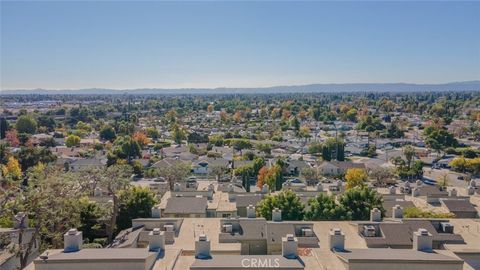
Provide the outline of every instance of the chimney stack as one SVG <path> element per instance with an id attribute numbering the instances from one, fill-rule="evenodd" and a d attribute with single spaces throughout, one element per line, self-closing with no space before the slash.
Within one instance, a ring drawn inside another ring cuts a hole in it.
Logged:
<path id="1" fill-rule="evenodd" d="M 471 180 L 469 184 L 469 186 L 474 187 L 475 189 L 476 185 L 476 181 L 475 180 Z"/>
<path id="2" fill-rule="evenodd" d="M 292 234 L 287 234 L 286 237 L 282 237 L 282 256 L 289 259 L 294 259 L 298 257 L 298 239 Z"/>
<path id="3" fill-rule="evenodd" d="M 23 212 L 19 212 L 14 216 L 13 221 L 14 225 L 14 229 L 23 229 L 28 228 L 28 219 L 27 215 Z"/>
<path id="4" fill-rule="evenodd" d="M 318 183 L 316 186 L 316 190 L 319 192 L 323 192 L 323 187 L 322 183 Z"/>
<path id="5" fill-rule="evenodd" d="M 399 205 L 395 205 L 392 209 L 392 218 L 399 219 L 403 218 L 403 208 Z"/>
<path id="6" fill-rule="evenodd" d="M 279 222 L 283 221 L 282 220 L 282 211 L 280 209 L 276 208 L 274 210 L 273 208 L 272 215 L 272 221 Z"/>
<path id="7" fill-rule="evenodd" d="M 457 195 L 457 191 L 454 187 L 453 189 L 449 190 L 448 194 L 450 198 L 451 197 L 456 197 Z"/>
<path id="8" fill-rule="evenodd" d="M 247 208 L 247 218 L 256 218 L 256 214 L 255 207 L 252 205 L 248 205 Z"/>
<path id="9" fill-rule="evenodd" d="M 161 218 L 161 210 L 159 206 L 153 206 L 151 209 L 151 217 L 154 218 Z"/>
<path id="10" fill-rule="evenodd" d="M 202 235 L 199 235 L 198 239 L 195 243 L 195 257 L 198 259 L 206 259 L 211 257 L 210 253 L 211 247 L 210 241 L 206 235 L 204 234 L 200 234 Z"/>
<path id="11" fill-rule="evenodd" d="M 343 251 L 345 246 L 345 236 L 343 232 L 342 232 L 340 228 L 334 228 L 330 230 L 329 235 L 329 246 L 331 250 Z"/>
<path id="12" fill-rule="evenodd" d="M 419 251 L 430 251 L 432 250 L 433 240 L 433 236 L 426 229 L 422 228 L 421 227 L 418 231 L 413 233 L 413 249 Z"/>
<path id="13" fill-rule="evenodd" d="M 420 195 L 420 191 L 419 188 L 414 188 L 412 191 L 412 196 L 414 197 L 418 197 Z"/>
<path id="14" fill-rule="evenodd" d="M 214 191 L 214 185 L 211 183 L 210 183 L 207 188 L 207 191 Z"/>
<path id="15" fill-rule="evenodd" d="M 154 252 L 159 252 L 163 250 L 165 250 L 165 236 L 164 232 L 159 229 L 161 228 L 155 228 L 148 234 L 149 236 L 149 251 Z"/>
<path id="16" fill-rule="evenodd" d="M 261 192 L 265 194 L 268 193 L 269 193 L 269 186 L 266 184 L 265 183 L 262 187 L 262 191 Z"/>
<path id="17" fill-rule="evenodd" d="M 467 194 L 470 195 L 474 195 L 475 193 L 475 187 L 470 185 L 470 186 L 467 187 Z"/>
<path id="18" fill-rule="evenodd" d="M 100 197 L 102 194 L 102 189 L 99 187 L 95 187 L 94 192 L 94 197 Z"/>
<path id="19" fill-rule="evenodd" d="M 82 236 L 82 232 L 81 232 L 74 228 L 73 228 L 68 231 L 68 232 L 64 234 L 64 252 L 68 253 L 69 252 L 76 252 L 80 250 L 83 242 Z"/>
<path id="20" fill-rule="evenodd" d="M 389 194 L 393 195 L 396 194 L 396 187 L 394 186 L 390 186 L 389 189 Z"/>
<path id="21" fill-rule="evenodd" d="M 176 192 L 179 192 L 180 190 L 180 183 L 176 182 L 175 184 L 174 182 L 174 188 L 172 189 Z"/>
<path id="22" fill-rule="evenodd" d="M 373 208 L 370 212 L 370 221 L 375 222 L 380 222 L 382 220 L 381 215 L 381 211 L 377 208 Z"/>
<path id="23" fill-rule="evenodd" d="M 234 192 L 234 185 L 233 184 L 229 184 L 228 187 L 228 192 Z"/>
<path id="24" fill-rule="evenodd" d="M 411 187 L 410 182 L 406 181 L 404 184 L 404 187 L 409 188 Z"/>
<path id="25" fill-rule="evenodd" d="M 422 185 L 423 184 L 421 180 L 416 180 L 416 186 L 418 187 Z"/>

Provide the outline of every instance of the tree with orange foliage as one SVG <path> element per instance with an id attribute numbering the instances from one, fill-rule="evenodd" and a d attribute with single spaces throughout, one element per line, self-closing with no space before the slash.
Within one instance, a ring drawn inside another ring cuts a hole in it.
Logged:
<path id="1" fill-rule="evenodd" d="M 207 108 L 207 110 L 210 114 L 213 110 L 214 108 L 214 105 L 213 104 L 209 104 Z"/>
<path id="2" fill-rule="evenodd" d="M 132 137 L 134 141 L 137 141 L 142 148 L 150 143 L 150 140 L 144 131 L 138 131 L 134 133 Z"/>
<path id="3" fill-rule="evenodd" d="M 264 166 L 259 170 L 257 178 L 257 187 L 261 188 L 265 183 L 268 175 L 269 171 L 268 167 Z"/>
<path id="4" fill-rule="evenodd" d="M 7 131 L 5 137 L 6 141 L 10 144 L 11 147 L 18 147 L 20 143 L 19 139 L 18 138 L 18 134 L 16 130 L 14 129 Z"/>
<path id="5" fill-rule="evenodd" d="M 237 122 L 237 123 L 241 121 L 242 119 L 242 115 L 241 111 L 236 111 L 236 112 L 233 117 L 235 122 Z"/>

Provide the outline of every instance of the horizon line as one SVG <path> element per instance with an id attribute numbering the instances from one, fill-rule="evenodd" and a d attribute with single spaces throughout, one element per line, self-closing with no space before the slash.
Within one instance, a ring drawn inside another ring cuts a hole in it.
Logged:
<path id="1" fill-rule="evenodd" d="M 68 91 L 89 90 L 93 90 L 97 89 L 102 90 L 125 91 L 142 90 L 190 90 L 199 89 L 203 90 L 208 89 L 208 90 L 227 89 L 266 89 L 270 88 L 291 87 L 297 87 L 317 85 L 356 85 L 354 84 L 363 85 L 367 84 L 376 85 L 384 84 L 397 85 L 440 85 L 444 85 L 460 83 L 476 83 L 480 82 L 480 77 L 479 79 L 460 81 L 451 81 L 439 83 L 425 83 L 403 82 L 359 82 L 357 83 L 353 82 L 339 83 L 341 82 L 318 83 L 292 84 L 279 85 L 265 86 L 250 86 L 244 87 L 228 86 L 206 87 L 147 87 L 125 88 L 94 87 L 80 88 L 34 88 L 1 89 L 0 91 L 36 91 L 40 90 L 53 91 Z"/>

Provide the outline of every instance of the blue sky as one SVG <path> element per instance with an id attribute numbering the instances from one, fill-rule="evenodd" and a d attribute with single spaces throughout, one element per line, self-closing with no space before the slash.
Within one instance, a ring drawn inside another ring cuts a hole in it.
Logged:
<path id="1" fill-rule="evenodd" d="M 480 79 L 480 2 L 156 2 L 104 1 L 98 2 L 46 1 L 2 1 L 1 6 L 1 89 L 28 89 L 37 88 L 60 89 L 97 87 L 123 89 L 132 88 L 241 87 L 325 83 L 370 82 L 397 82 L 436 83 Z"/>

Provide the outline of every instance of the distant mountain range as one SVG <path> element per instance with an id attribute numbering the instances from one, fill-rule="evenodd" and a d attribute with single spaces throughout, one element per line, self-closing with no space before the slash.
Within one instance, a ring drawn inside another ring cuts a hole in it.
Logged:
<path id="1" fill-rule="evenodd" d="M 43 95 L 67 94 L 74 95 L 107 95 L 130 94 L 143 95 L 166 94 L 244 94 L 248 93 L 259 94 L 290 93 L 304 93 L 321 92 L 325 93 L 332 92 L 414 92 L 437 91 L 480 91 L 480 80 L 472 81 L 456 82 L 441 84 L 420 84 L 398 83 L 354 83 L 332 84 L 318 84 L 287 86 L 261 87 L 243 88 L 181 88 L 177 89 L 155 88 L 127 89 L 122 90 L 93 88 L 89 89 L 55 90 L 42 89 L 20 90 L 1 90 L 1 95 L 32 95 L 30 94 Z"/>

